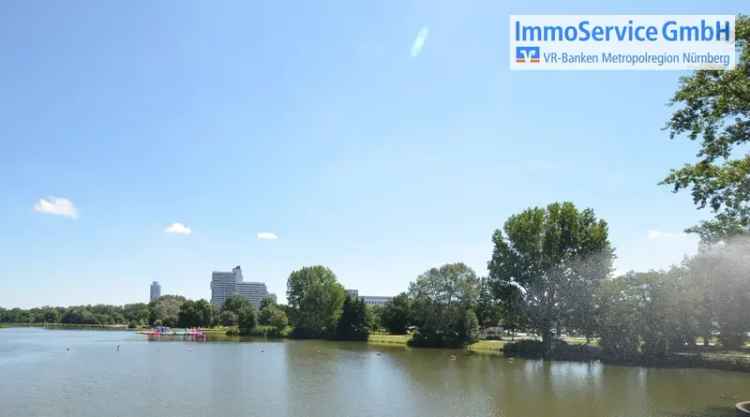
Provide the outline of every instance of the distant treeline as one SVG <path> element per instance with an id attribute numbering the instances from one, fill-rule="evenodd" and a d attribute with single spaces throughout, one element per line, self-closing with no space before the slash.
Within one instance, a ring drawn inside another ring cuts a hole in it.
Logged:
<path id="1" fill-rule="evenodd" d="M 607 222 L 596 217 L 592 209 L 580 210 L 567 201 L 542 208 L 531 208 L 509 218 L 493 235 L 494 250 L 488 263 L 489 275 L 481 278 L 464 263 L 447 264 L 424 272 L 406 290 L 384 306 L 366 306 L 360 298 L 349 298 L 333 272 L 325 266 L 311 266 L 292 272 L 287 280 L 287 305 L 277 305 L 273 299 L 264 299 L 258 312 L 243 296 L 230 297 L 219 311 L 205 300 L 190 301 L 180 296 L 166 295 L 153 302 L 119 306 L 97 305 L 0 310 L 0 323 L 63 323 L 68 324 L 191 327 L 227 326 L 240 335 L 258 334 L 310 338 L 366 340 L 373 329 L 384 329 L 392 333 L 412 333 L 412 346 L 457 347 L 476 341 L 482 328 L 501 326 L 507 332 L 523 331 L 541 336 L 540 346 L 522 345 L 548 356 L 554 356 L 562 334 L 597 339 L 605 357 L 625 361 L 658 357 L 693 348 L 699 339 L 706 344 L 715 339 L 726 349 L 743 348 L 750 330 L 750 238 L 739 235 L 713 244 L 703 243 L 699 253 L 667 271 L 634 272 L 612 278 L 613 249 L 609 241 Z"/>
<path id="2" fill-rule="evenodd" d="M 139 324 L 147 324 L 151 313 L 148 304 L 141 303 L 122 306 L 106 305 L 88 305 L 64 307 L 52 307 L 48 306 L 28 309 L 15 308 L 11 309 L 0 308 L 0 323 L 29 324 L 57 323 L 97 325 L 126 325 L 130 323 Z"/>

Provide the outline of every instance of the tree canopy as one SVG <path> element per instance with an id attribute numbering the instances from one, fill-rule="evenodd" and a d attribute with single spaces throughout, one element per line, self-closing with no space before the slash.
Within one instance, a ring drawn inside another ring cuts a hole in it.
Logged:
<path id="1" fill-rule="evenodd" d="M 474 271 L 463 263 L 454 263 L 431 269 L 419 276 L 416 281 L 411 283 L 409 287 L 409 296 L 411 303 L 412 322 L 417 326 L 417 332 L 412 336 L 411 344 L 417 346 L 442 347 L 456 347 L 461 346 L 474 340 L 478 333 L 478 321 L 473 310 L 476 306 L 479 295 L 479 281 Z"/>
<path id="2" fill-rule="evenodd" d="M 550 351 L 554 331 L 565 325 L 569 328 L 589 333 L 594 330 L 586 323 L 593 311 L 593 292 L 600 281 L 608 276 L 612 266 L 613 251 L 609 243 L 607 222 L 597 219 L 592 209 L 579 211 L 571 202 L 549 204 L 546 208 L 531 208 L 509 218 L 504 224 L 503 231 L 497 229 L 493 235 L 494 251 L 488 266 L 491 284 L 498 299 L 522 321 L 527 323 L 542 335 L 546 350 Z"/>
<path id="3" fill-rule="evenodd" d="M 197 301 L 187 300 L 181 305 L 178 317 L 178 325 L 181 327 L 210 327 L 214 322 L 214 315 L 215 317 L 213 306 L 205 300 L 202 299 Z"/>
<path id="4" fill-rule="evenodd" d="M 411 307 L 411 301 L 407 293 L 401 293 L 385 304 L 380 315 L 381 322 L 384 328 L 392 333 L 399 334 L 404 334 L 407 332 L 407 328 L 411 325 L 412 314 Z"/>
<path id="5" fill-rule="evenodd" d="M 291 273 L 287 282 L 287 297 L 291 322 L 294 327 L 294 334 L 298 337 L 330 337 L 335 335 L 336 326 L 346 294 L 344 289 L 338 282 L 335 274 L 329 269 L 323 266 L 302 267 L 304 268 Z"/>
<path id="6" fill-rule="evenodd" d="M 185 297 L 173 295 L 164 295 L 149 304 L 150 313 L 150 324 L 161 325 L 172 327 L 176 327 L 178 323 L 180 309 L 182 305 L 186 300 Z"/>
<path id="7" fill-rule="evenodd" d="M 367 307 L 362 299 L 358 297 L 354 297 L 346 296 L 345 300 L 342 307 L 342 313 L 337 323 L 336 330 L 336 337 L 341 340 L 361 340 L 365 341 L 368 339 L 370 330 L 370 320 L 368 316 L 368 311 Z"/>
<path id="8" fill-rule="evenodd" d="M 716 213 L 717 217 L 687 230 L 699 234 L 704 241 L 717 241 L 725 237 L 747 232 L 750 225 L 750 155 L 743 146 L 750 143 L 750 18 L 740 15 L 736 21 L 736 38 L 740 53 L 739 61 L 735 69 L 726 71 L 712 70 L 697 71 L 681 79 L 679 88 L 670 102 L 679 107 L 673 114 L 667 124 L 671 139 L 682 135 L 693 141 L 701 141 L 696 161 L 672 170 L 662 183 L 673 187 L 675 193 L 685 188 L 690 190 L 695 204 L 700 208 L 708 207 Z"/>

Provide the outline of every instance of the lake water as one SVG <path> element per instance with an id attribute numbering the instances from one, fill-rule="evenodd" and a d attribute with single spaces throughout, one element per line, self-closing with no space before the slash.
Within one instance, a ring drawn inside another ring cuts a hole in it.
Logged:
<path id="1" fill-rule="evenodd" d="M 225 342 L 151 341 L 133 332 L 24 329 L 0 329 L 0 416 L 19 417 L 91 416 L 186 417 L 208 416 L 331 417 L 337 416 L 514 417 L 560 417 L 733 416 L 732 405 L 741 399 L 750 399 L 750 374 L 705 370 L 652 369 L 579 363 L 530 361 L 444 350 L 393 348 L 354 343 L 285 340 L 281 341 Z"/>

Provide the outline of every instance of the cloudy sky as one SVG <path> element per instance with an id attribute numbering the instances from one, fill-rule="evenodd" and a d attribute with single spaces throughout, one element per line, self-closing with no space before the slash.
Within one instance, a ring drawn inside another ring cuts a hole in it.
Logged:
<path id="1" fill-rule="evenodd" d="M 491 252 L 490 235 L 507 217 L 527 207 L 565 199 L 593 209 L 609 222 L 619 271 L 667 267 L 695 249 L 695 240 L 680 232 L 709 214 L 694 210 L 688 194 L 675 195 L 657 184 L 668 171 L 695 156 L 695 143 L 670 140 L 662 129 L 670 111 L 667 103 L 682 72 L 558 72 L 510 73 L 507 60 L 508 16 L 512 13 L 736 13 L 747 4 L 729 0 L 720 3 L 682 1 L 629 2 L 615 8 L 593 0 L 565 7 L 553 1 L 528 3 L 423 1 L 349 2 L 179 2 L 3 2 L 0 6 L 0 112 L 4 121 L 0 124 L 0 306 L 146 301 L 151 280 L 160 280 L 164 292 L 208 299 L 210 272 L 242 265 L 246 279 L 263 281 L 283 299 L 288 273 L 307 264 L 331 266 L 345 286 L 369 295 L 393 295 L 403 290 L 420 272 L 443 263 L 464 261 L 483 275 Z"/>

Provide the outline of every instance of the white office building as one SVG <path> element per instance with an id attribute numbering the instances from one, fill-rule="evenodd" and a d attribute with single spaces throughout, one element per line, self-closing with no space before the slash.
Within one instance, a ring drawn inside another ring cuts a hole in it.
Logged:
<path id="1" fill-rule="evenodd" d="M 385 296 L 362 296 L 361 298 L 367 306 L 368 305 L 384 305 L 390 301 L 391 301 L 393 297 Z"/>
<path id="2" fill-rule="evenodd" d="M 367 305 L 384 305 L 390 301 L 391 301 L 393 297 L 387 296 L 368 296 L 364 295 L 360 296 L 357 289 L 345 289 L 346 293 L 349 297 L 354 298 L 359 298 Z"/>
<path id="3" fill-rule="evenodd" d="M 270 297 L 276 298 L 274 294 L 269 294 L 265 283 L 259 282 L 244 282 L 244 280 L 240 266 L 236 266 L 231 272 L 212 272 L 211 289 L 211 302 L 218 310 L 222 307 L 226 299 L 234 295 L 240 295 L 247 299 L 256 309 L 260 308 L 261 301 L 265 298 Z"/>

